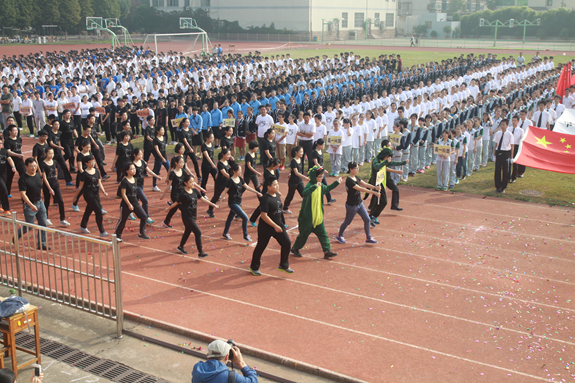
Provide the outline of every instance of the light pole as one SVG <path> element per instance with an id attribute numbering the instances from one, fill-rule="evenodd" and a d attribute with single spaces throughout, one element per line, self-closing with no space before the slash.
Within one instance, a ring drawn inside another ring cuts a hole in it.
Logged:
<path id="1" fill-rule="evenodd" d="M 514 19 L 504 22 L 499 21 L 501 20 L 496 20 L 491 22 L 482 18 L 479 21 L 479 27 L 495 27 L 494 40 L 494 47 L 496 46 L 497 36 L 497 31 L 498 27 L 507 27 L 512 28 L 515 26 L 524 26 L 523 39 L 523 44 L 525 43 L 526 27 L 535 26 L 540 26 L 540 21 L 539 17 L 535 22 L 533 22 L 526 20 L 521 21 L 517 23 Z"/>

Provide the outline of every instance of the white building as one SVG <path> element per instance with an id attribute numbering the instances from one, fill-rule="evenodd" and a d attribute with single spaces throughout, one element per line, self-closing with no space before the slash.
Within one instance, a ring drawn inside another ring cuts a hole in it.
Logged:
<path id="1" fill-rule="evenodd" d="M 575 0 L 527 0 L 527 6 L 535 10 L 539 11 L 543 11 L 553 9 L 564 8 L 571 9 L 575 9 Z"/>
<path id="2" fill-rule="evenodd" d="M 343 0 L 245 0 L 238 1 L 223 0 L 150 0 L 150 5 L 164 11 L 175 11 L 187 8 L 194 9 L 201 7 L 206 10 L 212 18 L 230 21 L 238 21 L 240 26 L 244 28 L 251 27 L 268 26 L 273 22 L 276 29 L 285 29 L 303 32 L 309 32 L 315 36 L 321 36 L 323 27 L 325 34 L 337 39 L 360 38 L 365 38 L 366 29 L 369 36 L 376 37 L 395 36 L 395 22 L 397 10 L 396 0 L 359 0 L 355 1 Z"/>

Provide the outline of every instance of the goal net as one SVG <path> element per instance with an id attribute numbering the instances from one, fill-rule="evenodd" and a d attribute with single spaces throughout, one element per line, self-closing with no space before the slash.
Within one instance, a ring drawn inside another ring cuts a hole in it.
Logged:
<path id="1" fill-rule="evenodd" d="M 171 50 L 172 51 L 182 52 L 184 55 L 195 54 L 210 54 L 213 48 L 206 32 L 190 32 L 186 33 L 160 34 L 148 34 L 145 39 L 143 44 L 144 48 L 154 49 L 156 53 L 162 52 L 166 53 Z"/>

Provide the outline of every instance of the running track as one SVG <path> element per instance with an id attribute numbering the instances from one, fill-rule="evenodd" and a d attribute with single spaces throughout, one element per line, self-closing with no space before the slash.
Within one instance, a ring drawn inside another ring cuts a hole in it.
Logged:
<path id="1" fill-rule="evenodd" d="M 575 380 L 573 316 L 575 284 L 575 245 L 572 240 L 575 221 L 574 210 L 494 198 L 442 192 L 405 186 L 400 187 L 402 212 L 385 211 L 372 235 L 380 241 L 378 245 L 364 245 L 363 223 L 358 216 L 346 232 L 347 245 L 331 244 L 339 255 L 330 261 L 323 260 L 319 242 L 312 236 L 303 250 L 304 259 L 289 258 L 295 275 L 277 272 L 279 248 L 272 240 L 262 260 L 263 277 L 253 277 L 247 270 L 253 249 L 242 240 L 240 221 L 232 223 L 230 242 L 220 238 L 228 211 L 225 202 L 212 220 L 205 216 L 206 205 L 199 203 L 199 222 L 208 258 L 197 260 L 193 236 L 189 240 L 187 257 L 175 252 L 183 227 L 178 214 L 173 218 L 174 229 L 159 227 L 167 206 L 151 188 L 151 178 L 147 178 L 146 187 L 152 217 L 158 222 L 148 228 L 151 241 L 137 239 L 138 222 L 129 220 L 121 247 L 124 309 L 141 316 L 220 337 L 371 382 L 492 382 L 571 381 Z M 327 231 L 333 239 L 344 216 L 345 188 L 341 186 L 335 190 L 336 204 L 325 207 Z M 106 211 L 105 227 L 112 234 L 118 217 L 119 199 L 101 198 Z M 73 213 L 69 207 L 73 188 L 63 188 L 71 231 L 77 230 L 82 213 Z M 246 192 L 243 205 L 248 216 L 257 205 L 256 197 Z M 115 195 L 114 176 L 104 183 L 109 195 Z M 297 224 L 295 214 L 286 216 L 290 229 Z M 287 170 L 280 176 L 284 196 Z M 24 138 L 25 150 L 32 147 L 32 139 Z M 50 208 L 50 215 L 56 223 L 57 208 Z M 107 163 L 111 163 L 113 148 L 108 147 Z M 296 196 L 292 210 L 296 213 L 300 199 Z M 92 217 L 88 229 L 98 232 Z M 293 243 L 298 229 L 289 231 Z M 251 236 L 257 239 L 256 229 L 249 228 Z M 214 185 L 208 182 L 209 196 Z M 13 198 L 19 212 L 22 206 Z"/>

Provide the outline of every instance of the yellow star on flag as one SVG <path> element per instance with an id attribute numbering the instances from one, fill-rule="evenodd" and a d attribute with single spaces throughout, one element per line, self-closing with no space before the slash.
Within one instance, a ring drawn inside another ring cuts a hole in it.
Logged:
<path id="1" fill-rule="evenodd" d="M 546 148 L 547 148 L 547 145 L 549 145 L 553 144 L 547 141 L 546 140 L 545 136 L 541 137 L 543 138 L 539 138 L 535 137 L 537 144 L 540 144 Z"/>
<path id="2" fill-rule="evenodd" d="M 570 149 L 572 146 L 568 144 L 566 146 L 567 149 Z"/>
<path id="3" fill-rule="evenodd" d="M 568 153 L 570 152 L 566 150 L 566 151 L 563 152 Z"/>
<path id="4" fill-rule="evenodd" d="M 561 143 L 565 143 L 566 139 L 565 138 L 561 138 L 560 141 Z"/>

